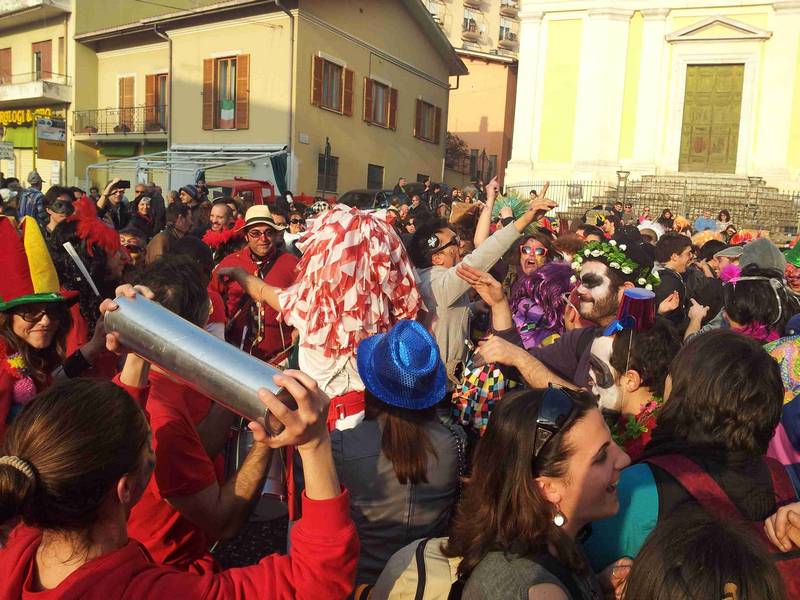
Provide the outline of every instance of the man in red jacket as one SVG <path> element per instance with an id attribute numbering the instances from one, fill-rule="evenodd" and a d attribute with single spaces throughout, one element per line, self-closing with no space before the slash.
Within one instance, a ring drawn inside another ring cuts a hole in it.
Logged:
<path id="1" fill-rule="evenodd" d="M 215 272 L 211 286 L 219 292 L 225 301 L 228 324 L 226 335 L 227 341 L 267 362 L 292 344 L 292 328 L 278 322 L 276 311 L 265 303 L 254 303 L 237 282 L 227 279 L 220 281 Z M 284 288 L 293 283 L 298 260 L 295 256 L 278 250 L 279 238 L 286 226 L 276 224 L 268 207 L 264 205 L 256 205 L 247 210 L 243 227 L 245 233 L 246 247 L 224 258 L 217 268 L 240 267 L 250 274 L 275 287 Z"/>

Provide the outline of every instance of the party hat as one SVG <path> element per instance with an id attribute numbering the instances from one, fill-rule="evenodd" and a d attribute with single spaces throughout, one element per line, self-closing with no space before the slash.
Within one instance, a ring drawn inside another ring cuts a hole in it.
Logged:
<path id="1" fill-rule="evenodd" d="M 57 274 L 39 226 L 31 216 L 25 216 L 21 222 L 23 233 L 21 238 L 9 218 L 0 218 L 0 289 L 0 312 L 25 304 L 43 302 L 61 302 L 74 299 L 73 295 L 67 296 L 59 291 L 60 287 Z"/>
<path id="2" fill-rule="evenodd" d="M 644 331 L 653 327 L 655 319 L 655 292 L 640 288 L 630 288 L 625 290 L 618 312 L 617 319 L 606 328 L 604 335 L 608 336 L 624 329 L 632 329 L 636 331 Z"/>

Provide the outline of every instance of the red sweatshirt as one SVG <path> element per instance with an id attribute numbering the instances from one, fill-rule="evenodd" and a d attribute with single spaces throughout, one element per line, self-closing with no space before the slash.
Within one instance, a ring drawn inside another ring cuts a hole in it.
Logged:
<path id="1" fill-rule="evenodd" d="M 37 592 L 33 589 L 35 558 L 41 538 L 41 531 L 22 526 L 13 531 L 6 547 L 0 551 L 0 597 L 4 600 L 117 600 L 167 599 L 240 600 L 256 598 L 325 600 L 345 598 L 353 588 L 359 549 L 357 534 L 349 513 L 349 493 L 345 491 L 337 498 L 315 502 L 303 496 L 303 517 L 291 530 L 291 554 L 286 556 L 274 554 L 264 558 L 257 565 L 227 570 L 220 573 L 197 575 L 154 564 L 143 546 L 131 539 L 124 547 L 89 562 L 74 572 L 55 589 Z"/>
<path id="2" fill-rule="evenodd" d="M 235 282 L 222 283 L 214 272 L 210 287 L 220 293 L 226 303 L 226 311 L 229 328 L 227 339 L 233 345 L 240 347 L 244 328 L 249 320 L 249 309 L 240 310 L 246 303 L 243 289 Z M 293 329 L 285 324 L 279 324 L 277 320 L 277 312 L 266 304 L 263 305 L 264 337 L 251 354 L 262 359 L 269 359 L 285 347 L 291 344 L 292 333 Z M 299 260 L 291 254 L 281 253 L 264 279 L 266 283 L 279 288 L 286 288 L 293 283 L 296 275 L 295 268 Z M 227 267 L 241 267 L 249 274 L 257 276 L 258 271 L 256 263 L 252 260 L 248 247 L 240 251 L 226 256 L 216 269 Z"/>

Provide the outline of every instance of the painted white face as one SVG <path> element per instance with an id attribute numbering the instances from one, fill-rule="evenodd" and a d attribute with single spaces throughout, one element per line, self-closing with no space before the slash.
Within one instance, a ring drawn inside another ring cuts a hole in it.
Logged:
<path id="1" fill-rule="evenodd" d="M 582 265 L 579 276 L 580 284 L 577 288 L 580 302 L 578 306 L 581 317 L 599 323 L 603 319 L 615 314 L 617 310 L 617 303 L 616 296 L 611 289 L 611 280 L 607 273 L 608 267 L 601 262 L 590 260 Z"/>
<path id="2" fill-rule="evenodd" d="M 590 363 L 590 380 L 592 387 L 592 392 L 599 400 L 599 408 L 619 412 L 622 408 L 622 397 L 618 383 L 620 378 L 618 373 L 610 363 L 614 336 L 601 336 L 594 340 L 591 348 Z"/>

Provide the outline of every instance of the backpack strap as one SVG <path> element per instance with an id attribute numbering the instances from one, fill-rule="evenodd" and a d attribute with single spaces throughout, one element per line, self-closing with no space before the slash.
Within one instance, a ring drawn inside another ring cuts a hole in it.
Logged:
<path id="1" fill-rule="evenodd" d="M 430 538 L 426 538 L 421 540 L 416 549 L 415 554 L 418 580 L 416 592 L 414 600 L 422 600 L 424 595 L 426 584 L 425 549 Z"/>
<path id="2" fill-rule="evenodd" d="M 765 457 L 764 459 L 769 469 L 772 481 L 776 504 L 779 507 L 798 500 L 797 493 L 785 466 L 780 463 L 776 460 L 770 457 Z"/>
<path id="3" fill-rule="evenodd" d="M 738 520 L 743 520 L 741 513 L 717 482 L 696 463 L 682 455 L 674 454 L 647 458 L 644 462 L 654 465 L 665 471 L 678 481 L 680 485 L 710 513 Z"/>

